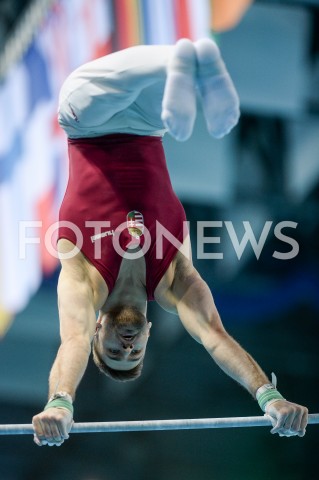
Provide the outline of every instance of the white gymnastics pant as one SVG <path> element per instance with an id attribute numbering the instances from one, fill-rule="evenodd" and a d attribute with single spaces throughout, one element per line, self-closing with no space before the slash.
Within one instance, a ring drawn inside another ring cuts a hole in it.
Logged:
<path id="1" fill-rule="evenodd" d="M 125 133 L 163 136 L 166 130 L 161 119 L 162 101 L 166 78 L 166 70 L 169 59 L 175 45 L 147 46 L 143 45 L 133 47 L 111 54 L 88 63 L 75 70 L 65 81 L 60 91 L 58 120 L 61 126 L 70 138 L 91 137 L 114 133 Z"/>

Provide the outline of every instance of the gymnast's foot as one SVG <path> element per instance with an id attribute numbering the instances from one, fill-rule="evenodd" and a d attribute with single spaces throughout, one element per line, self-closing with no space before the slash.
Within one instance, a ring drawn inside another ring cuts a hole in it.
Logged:
<path id="1" fill-rule="evenodd" d="M 236 91 L 229 74 L 221 57 L 220 52 L 215 42 L 207 38 L 196 41 L 195 46 L 198 64 L 197 69 L 197 83 L 202 103 L 207 126 L 210 135 L 216 138 L 221 138 L 230 132 L 237 123 L 240 115 L 239 104 L 239 99 Z"/>
<path id="2" fill-rule="evenodd" d="M 161 117 L 164 124 L 168 131 L 176 140 L 183 141 L 187 140 L 191 136 L 196 116 L 196 92 L 195 88 L 196 84 L 195 71 L 196 73 L 196 54 L 194 45 L 189 39 L 180 39 L 177 43 L 167 68 L 167 76 L 162 105 L 162 113 Z"/>

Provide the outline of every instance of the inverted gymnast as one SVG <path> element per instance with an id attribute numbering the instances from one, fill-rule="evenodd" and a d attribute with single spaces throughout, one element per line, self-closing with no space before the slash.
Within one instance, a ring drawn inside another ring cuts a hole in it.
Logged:
<path id="1" fill-rule="evenodd" d="M 37 445 L 60 445 L 68 437 L 73 421 L 73 403 L 78 385 L 85 371 L 92 348 L 94 361 L 102 372 L 116 380 L 133 380 L 141 374 L 151 324 L 146 317 L 147 302 L 154 300 L 167 311 L 177 314 L 189 334 L 203 346 L 222 370 L 245 388 L 258 402 L 262 410 L 270 416 L 273 427 L 271 431 L 281 436 L 304 435 L 308 416 L 307 408 L 285 400 L 252 357 L 225 331 L 208 286 L 193 266 L 185 213 L 171 186 L 162 144 L 162 137 L 167 130 L 177 140 L 187 140 L 191 135 L 196 115 L 196 95 L 200 96 L 209 134 L 220 139 L 235 126 L 239 118 L 239 103 L 237 94 L 215 43 L 207 38 L 194 43 L 183 38 L 174 46 L 138 46 L 114 53 L 84 65 L 71 74 L 63 85 L 60 95 L 59 122 L 67 134 L 69 151 L 69 181 L 60 211 L 58 250 L 62 266 L 58 284 L 58 300 L 61 342 L 49 379 L 49 399 L 44 411 L 33 417 L 34 440 Z"/>

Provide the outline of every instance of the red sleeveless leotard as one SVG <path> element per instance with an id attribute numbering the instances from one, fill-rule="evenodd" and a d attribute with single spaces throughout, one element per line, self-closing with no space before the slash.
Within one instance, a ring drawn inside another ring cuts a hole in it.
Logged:
<path id="1" fill-rule="evenodd" d="M 157 229 L 160 224 L 171 233 L 179 242 L 183 242 L 184 234 L 183 223 L 186 219 L 184 210 L 172 187 L 166 163 L 161 137 L 124 134 L 114 134 L 91 138 L 68 139 L 69 155 L 69 179 L 65 195 L 60 209 L 59 222 L 72 222 L 80 231 L 83 238 L 82 252 L 102 275 L 111 294 L 119 272 L 122 257 L 115 249 L 113 245 L 114 232 L 119 225 L 124 224 L 124 229 L 118 238 L 121 248 L 125 251 L 132 238 L 126 226 L 128 212 L 137 211 L 137 218 L 143 218 L 145 227 L 149 230 L 150 247 L 145 252 L 146 274 L 146 287 L 148 300 L 154 300 L 154 291 L 177 252 L 177 247 L 164 236 L 159 238 L 163 246 L 163 255 L 158 255 L 156 244 L 159 240 L 156 236 Z M 75 244 L 78 240 L 74 229 L 60 225 L 58 237 L 67 239 Z M 85 225 L 87 221 L 110 221 L 109 226 L 102 227 L 100 231 Z M 140 246 L 144 246 L 146 233 L 140 237 Z M 100 249 L 100 255 L 95 254 L 97 245 Z"/>

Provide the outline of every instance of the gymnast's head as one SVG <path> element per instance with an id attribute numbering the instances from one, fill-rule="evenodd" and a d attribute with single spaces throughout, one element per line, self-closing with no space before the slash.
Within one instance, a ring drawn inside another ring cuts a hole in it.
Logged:
<path id="1" fill-rule="evenodd" d="M 102 373 L 115 380 L 122 381 L 127 381 L 134 380 L 141 375 L 146 348 L 150 332 L 151 324 L 147 319 L 136 307 L 128 305 L 119 305 L 112 308 L 106 313 L 100 314 L 97 322 L 96 333 L 94 337 L 92 349 L 93 353 L 93 359 L 96 365 Z"/>

